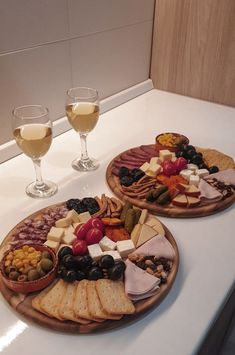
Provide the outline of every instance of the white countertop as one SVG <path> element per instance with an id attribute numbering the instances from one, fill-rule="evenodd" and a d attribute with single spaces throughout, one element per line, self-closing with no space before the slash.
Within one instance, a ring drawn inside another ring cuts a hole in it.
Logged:
<path id="1" fill-rule="evenodd" d="M 172 219 L 159 217 L 161 221 L 170 229 L 178 245 L 180 254 L 180 266 L 176 280 L 170 292 L 160 305 L 144 318 L 127 327 L 109 332 L 95 335 L 71 335 L 55 332 L 28 322 L 12 310 L 0 295 L 1 326 L 0 331 L 0 350 L 5 355 L 21 354 L 30 355 L 52 354 L 61 355 L 66 353 L 70 355 L 85 354 L 121 354 L 140 355 L 144 354 L 183 355 L 195 354 L 209 328 L 232 290 L 235 278 L 234 262 L 235 258 L 235 208 L 231 207 L 224 211 L 208 217 L 191 219 Z M 21 155 L 0 165 L 0 200 L 1 240 L 14 225 L 29 214 L 45 206 L 74 197 L 93 196 L 102 193 L 112 194 L 105 180 L 105 173 L 108 162 L 121 151 L 143 144 L 152 144 L 157 134 L 166 131 L 180 132 L 189 137 L 192 144 L 205 147 L 213 147 L 235 157 L 235 109 L 156 90 L 152 90 L 102 115 L 96 128 L 88 137 L 88 150 L 91 155 L 99 159 L 101 165 L 97 171 L 88 173 L 77 173 L 71 167 L 71 162 L 80 151 L 79 136 L 71 130 L 55 138 L 50 150 L 43 160 L 43 176 L 58 183 L 59 192 L 52 198 L 39 201 L 27 197 L 24 192 L 25 187 L 34 177 L 33 165 L 29 158 Z"/>

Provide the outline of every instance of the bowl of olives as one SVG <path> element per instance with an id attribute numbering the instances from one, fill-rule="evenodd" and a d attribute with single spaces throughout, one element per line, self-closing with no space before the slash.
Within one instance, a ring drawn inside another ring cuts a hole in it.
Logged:
<path id="1" fill-rule="evenodd" d="M 0 268 L 2 279 L 5 285 L 10 289 L 18 293 L 28 293 L 38 291 L 49 285 L 55 279 L 58 262 L 58 259 L 53 250 L 46 246 L 42 245 L 31 244 L 29 245 L 25 244 L 25 245 L 8 250 L 3 257 Z"/>
<path id="2" fill-rule="evenodd" d="M 172 152 L 176 152 L 179 146 L 183 144 L 189 144 L 189 139 L 185 136 L 181 134 L 177 133 L 172 133 L 166 132 L 168 133 L 163 133 L 159 135 L 155 138 L 155 146 L 157 151 L 164 150 L 168 150 Z"/>

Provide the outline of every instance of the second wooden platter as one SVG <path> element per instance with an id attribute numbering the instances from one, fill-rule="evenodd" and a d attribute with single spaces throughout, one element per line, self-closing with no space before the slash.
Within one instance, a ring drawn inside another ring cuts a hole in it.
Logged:
<path id="1" fill-rule="evenodd" d="M 213 214 L 223 210 L 227 208 L 232 205 L 235 201 L 235 193 L 231 196 L 225 199 L 216 202 L 208 203 L 204 203 L 196 207 L 190 208 L 186 208 L 175 206 L 171 203 L 162 206 L 152 203 L 150 203 L 143 199 L 139 199 L 125 195 L 120 184 L 119 179 L 116 175 L 113 174 L 114 162 L 118 160 L 124 154 L 129 154 L 136 149 L 138 149 L 141 147 L 136 147 L 121 153 L 112 160 L 109 164 L 106 171 L 106 179 L 109 186 L 112 191 L 117 197 L 123 201 L 128 201 L 135 206 L 142 208 L 148 209 L 152 213 L 160 216 L 182 218 L 201 217 Z M 154 145 L 145 146 L 145 147 L 151 149 Z"/>
<path id="2" fill-rule="evenodd" d="M 168 276 L 166 284 L 162 284 L 157 294 L 153 296 L 135 303 L 136 311 L 133 315 L 126 315 L 120 320 L 107 320 L 101 323 L 94 322 L 84 325 L 69 321 L 60 321 L 54 318 L 50 318 L 44 314 L 37 311 L 33 308 L 31 302 L 33 297 L 34 297 L 39 293 L 25 294 L 19 294 L 14 292 L 7 288 L 0 276 L 0 290 L 3 296 L 13 309 L 26 318 L 44 327 L 63 332 L 70 333 L 84 334 L 87 333 L 107 331 L 113 329 L 126 326 L 127 325 L 142 318 L 147 313 L 154 309 L 166 296 L 170 290 L 177 274 L 179 263 L 179 254 L 177 244 L 170 231 L 162 224 L 165 231 L 165 236 L 171 244 L 175 252 L 175 257 L 171 271 Z M 18 224 L 7 234 L 0 247 L 0 256 L 2 257 L 17 229 L 23 224 L 26 219 L 38 219 L 49 209 L 63 205 L 63 202 L 61 204 L 50 206 L 34 213 L 23 220 Z"/>

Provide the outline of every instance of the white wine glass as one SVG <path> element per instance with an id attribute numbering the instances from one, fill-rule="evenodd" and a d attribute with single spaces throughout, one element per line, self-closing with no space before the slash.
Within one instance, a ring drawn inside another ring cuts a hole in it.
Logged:
<path id="1" fill-rule="evenodd" d="M 99 165 L 97 161 L 89 157 L 87 151 L 87 141 L 86 141 L 88 133 L 94 129 L 97 123 L 99 116 L 99 98 L 97 90 L 91 88 L 85 87 L 76 87 L 68 90 L 66 98 L 66 114 L 70 123 L 74 130 L 78 132 L 80 136 L 81 146 L 81 154 L 80 158 L 76 158 L 72 163 L 72 167 L 76 170 L 81 171 L 89 171 L 97 169 Z"/>
<path id="2" fill-rule="evenodd" d="M 46 154 L 50 147 L 52 142 L 52 123 L 49 117 L 49 110 L 41 105 L 27 105 L 18 107 L 13 110 L 13 118 L 12 122 L 13 134 L 17 144 L 24 153 L 32 159 L 34 166 L 37 180 L 26 187 L 26 192 L 30 197 L 37 198 L 45 198 L 54 195 L 57 191 L 57 185 L 50 181 L 45 181 L 42 179 L 41 168 L 41 158 Z"/>

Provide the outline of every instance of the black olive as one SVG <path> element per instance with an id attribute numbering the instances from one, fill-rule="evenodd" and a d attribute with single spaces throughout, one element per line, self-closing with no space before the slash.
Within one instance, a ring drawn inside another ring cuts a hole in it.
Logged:
<path id="1" fill-rule="evenodd" d="M 80 281 L 86 278 L 86 274 L 82 271 L 81 270 L 77 270 L 76 273 L 76 280 L 79 281 Z"/>
<path id="2" fill-rule="evenodd" d="M 67 254 L 69 255 L 66 255 L 62 258 L 61 263 L 62 261 L 62 265 L 63 265 L 68 269 L 73 268 L 76 264 L 75 259 L 73 255 Z"/>
<path id="3" fill-rule="evenodd" d="M 63 277 L 63 272 L 67 270 L 66 269 L 64 266 L 59 266 L 57 272 L 57 276 L 59 277 Z"/>
<path id="4" fill-rule="evenodd" d="M 80 269 L 78 270 L 83 270 L 87 268 L 89 266 L 91 266 L 92 262 L 92 260 L 90 256 L 88 255 L 86 256 L 79 256 L 75 258 L 75 266 L 77 270 Z"/>
<path id="5" fill-rule="evenodd" d="M 120 181 L 121 185 L 123 185 L 127 187 L 132 185 L 134 181 L 132 177 L 128 176 L 125 176 L 121 178 Z"/>
<path id="6" fill-rule="evenodd" d="M 216 166 L 212 166 L 207 170 L 209 170 L 209 174 L 213 174 L 218 172 L 219 170 L 220 169 Z"/>
<path id="7" fill-rule="evenodd" d="M 131 171 L 131 175 L 134 181 L 136 182 L 142 178 L 145 174 L 142 170 L 138 169 L 134 169 Z"/>
<path id="8" fill-rule="evenodd" d="M 184 144 L 180 146 L 180 150 L 186 152 L 187 152 L 188 148 L 188 145 L 186 144 Z"/>
<path id="9" fill-rule="evenodd" d="M 66 246 L 64 247 L 63 247 L 59 250 L 58 255 L 59 260 L 60 260 L 66 255 L 72 255 L 72 248 Z"/>
<path id="10" fill-rule="evenodd" d="M 188 152 L 190 150 L 196 151 L 195 147 L 191 145 L 187 145 L 187 147 L 186 151 Z"/>
<path id="11" fill-rule="evenodd" d="M 196 150 L 188 150 L 187 153 L 188 158 L 190 159 L 197 154 L 195 151 Z"/>
<path id="12" fill-rule="evenodd" d="M 122 268 L 120 269 L 124 272 L 126 268 L 126 265 L 124 261 L 120 260 L 121 261 L 117 261 L 115 264 L 115 266 L 120 267 L 118 268 Z"/>
<path id="13" fill-rule="evenodd" d="M 99 266 L 102 268 L 107 269 L 113 266 L 114 266 L 114 260 L 112 256 L 110 255 L 105 255 L 103 256 L 102 256 L 99 262 Z"/>
<path id="14" fill-rule="evenodd" d="M 103 271 L 98 267 L 92 267 L 89 272 L 88 277 L 89 280 L 97 280 L 103 278 Z"/>
<path id="15" fill-rule="evenodd" d="M 177 158 L 182 157 L 186 159 L 187 159 L 187 153 L 184 151 L 180 150 L 176 152 L 176 156 Z"/>
<path id="16" fill-rule="evenodd" d="M 119 279 L 123 274 L 123 269 L 116 265 L 115 264 L 112 268 L 108 269 L 108 277 L 112 280 L 114 281 Z"/>
<path id="17" fill-rule="evenodd" d="M 120 168 L 118 174 L 118 175 L 120 179 L 125 176 L 129 176 L 130 174 L 130 172 L 128 168 L 123 166 L 121 167 Z"/>
<path id="18" fill-rule="evenodd" d="M 198 155 L 200 154 L 195 154 L 191 159 L 190 161 L 194 164 L 198 165 L 202 163 L 203 161 L 202 156 Z"/>
<path id="19" fill-rule="evenodd" d="M 204 163 L 199 164 L 198 167 L 200 169 L 207 169 L 208 170 L 209 169 L 207 165 L 203 162 Z"/>
<path id="20" fill-rule="evenodd" d="M 73 270 L 67 270 L 63 272 L 62 275 L 63 280 L 67 282 L 74 282 L 76 279 L 77 275 L 75 271 Z"/>

